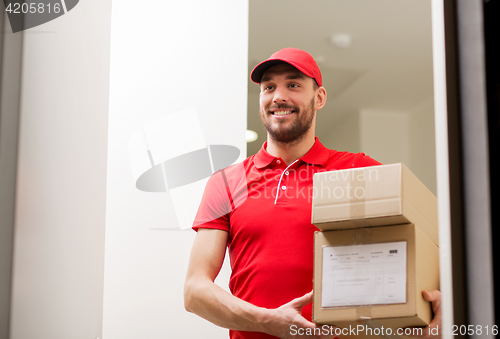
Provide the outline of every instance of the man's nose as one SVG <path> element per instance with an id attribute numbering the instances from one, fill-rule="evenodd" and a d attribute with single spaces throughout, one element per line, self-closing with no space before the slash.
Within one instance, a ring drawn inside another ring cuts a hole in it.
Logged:
<path id="1" fill-rule="evenodd" d="M 282 103 L 287 102 L 288 98 L 288 96 L 285 89 L 283 88 L 277 88 L 274 93 L 273 103 Z"/>

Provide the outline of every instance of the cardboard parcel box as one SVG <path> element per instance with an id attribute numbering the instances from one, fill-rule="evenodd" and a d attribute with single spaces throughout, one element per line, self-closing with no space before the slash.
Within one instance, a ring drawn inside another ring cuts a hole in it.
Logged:
<path id="1" fill-rule="evenodd" d="M 408 168 L 401 164 L 394 164 L 316 173 L 313 178 L 312 222 L 315 226 L 324 231 L 328 230 L 413 223 L 418 225 L 437 246 L 438 242 L 438 228 L 437 199 L 419 180 Z"/>
<path id="2" fill-rule="evenodd" d="M 382 326 L 394 329 L 412 326 L 426 326 L 432 320 L 431 304 L 423 299 L 421 292 L 425 290 L 434 290 L 439 288 L 439 265 L 438 248 L 420 228 L 413 224 L 316 232 L 314 240 L 314 279 L 313 322 L 320 324 L 336 325 L 341 328 L 365 324 L 373 328 Z"/>

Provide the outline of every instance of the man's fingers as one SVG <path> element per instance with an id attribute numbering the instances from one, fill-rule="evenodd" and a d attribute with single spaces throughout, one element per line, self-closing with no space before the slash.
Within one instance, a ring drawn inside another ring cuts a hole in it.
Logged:
<path id="1" fill-rule="evenodd" d="M 426 290 L 422 291 L 422 294 L 425 300 L 431 302 L 438 301 L 440 298 L 441 293 L 437 290 L 431 291 L 424 291 Z"/>
<path id="2" fill-rule="evenodd" d="M 307 293 L 303 296 L 292 300 L 291 304 L 295 307 L 300 309 L 304 306 L 312 302 L 313 298 L 313 293 L 312 291 L 308 293 Z"/>
<path id="3" fill-rule="evenodd" d="M 422 294 L 425 300 L 430 301 L 432 304 L 432 309 L 434 313 L 434 317 L 429 325 L 430 327 L 434 327 L 440 324 L 441 322 L 441 292 L 437 290 L 433 290 L 435 291 L 423 291 Z"/>
<path id="4" fill-rule="evenodd" d="M 301 315 L 301 311 L 304 306 L 311 303 L 313 299 L 313 293 L 312 291 L 300 297 L 294 299 L 278 308 L 286 325 L 286 334 L 280 334 L 285 338 L 289 338 L 296 339 L 294 338 L 315 339 L 332 339 L 333 337 L 329 335 L 324 335 L 315 331 L 306 331 L 306 329 L 317 329 L 318 325 L 308 320 Z M 289 332 L 293 325 L 295 329 L 300 330 L 298 337 Z"/>
<path id="5" fill-rule="evenodd" d="M 441 325 L 441 313 L 440 309 L 441 303 L 441 292 L 437 290 L 432 291 L 422 291 L 423 298 L 427 301 L 432 302 L 432 308 L 434 313 L 434 317 L 428 326 L 422 329 L 422 335 L 415 335 L 416 332 L 412 331 L 412 335 L 405 335 L 405 337 L 410 337 L 422 339 L 433 338 L 440 338 L 439 328 Z"/>

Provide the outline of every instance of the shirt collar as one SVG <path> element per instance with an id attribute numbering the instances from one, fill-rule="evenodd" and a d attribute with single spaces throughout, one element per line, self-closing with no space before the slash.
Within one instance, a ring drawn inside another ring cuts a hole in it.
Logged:
<path id="1" fill-rule="evenodd" d="M 317 137 L 315 137 L 315 142 L 312 148 L 300 159 L 305 162 L 309 164 L 325 166 L 329 156 L 329 152 L 327 148 L 323 146 Z M 260 169 L 265 167 L 272 163 L 277 157 L 273 156 L 267 152 L 267 140 L 256 155 L 254 159 L 255 166 Z"/>
<path id="2" fill-rule="evenodd" d="M 266 149 L 267 149 L 267 142 L 268 141 L 264 142 L 261 148 L 257 154 L 255 156 L 254 160 L 255 166 L 259 169 L 263 168 L 269 165 L 276 157 L 273 156 L 268 153 Z"/>

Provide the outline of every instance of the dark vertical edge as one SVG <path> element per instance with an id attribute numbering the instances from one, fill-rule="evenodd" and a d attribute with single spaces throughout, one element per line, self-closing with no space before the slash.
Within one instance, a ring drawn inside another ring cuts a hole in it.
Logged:
<path id="1" fill-rule="evenodd" d="M 0 338 L 4 338 L 8 339 L 9 335 L 10 307 L 10 293 L 11 287 L 10 283 L 11 277 L 12 247 L 12 232 L 10 229 L 4 230 L 7 226 L 2 223 L 4 213 L 1 201 L 4 201 L 3 191 L 3 187 L 0 185 Z M 3 60 L 2 56 L 3 52 L 4 23 L 5 21 L 4 14 L 0 14 L 0 26 L 2 29 L 2 33 L 0 36 L 0 80 L 2 77 L 3 71 L 2 73 Z M 2 175 L 1 171 L 2 139 L 1 140 L 3 126 L 2 121 L 2 111 L 0 111 L 0 176 Z M 1 91 L 2 85 L 0 82 L 0 105 L 2 101 Z M 4 9 L 1 5 L 0 8 Z"/>
<path id="2" fill-rule="evenodd" d="M 484 8 L 484 25 L 485 47 L 486 73 L 486 84 L 489 148 L 489 156 L 490 160 L 489 164 L 490 186 L 491 225 L 492 239 L 500 239 L 500 215 L 497 206 L 500 206 L 500 176 L 493 160 L 500 155 L 500 52 L 498 48 L 498 42 L 500 39 L 500 19 L 500 1 L 485 1 Z M 500 325 L 500 259 L 500 246 L 493 246 L 493 255 L 494 287 L 494 301 L 495 323 Z"/>
<path id="3" fill-rule="evenodd" d="M 483 0 L 456 0 L 457 19 L 458 55 L 460 98 L 460 110 L 463 188 L 464 226 L 466 263 L 467 293 L 467 315 L 468 325 L 478 326 L 491 328 L 494 324 L 493 303 L 493 283 L 491 229 L 490 190 L 487 117 L 486 106 L 486 89 Z M 470 338 L 494 338 L 491 332 L 484 331 L 480 333 L 475 330 L 471 332 Z"/>
<path id="4" fill-rule="evenodd" d="M 454 325 L 467 325 L 467 306 L 466 262 L 464 242 L 462 169 L 460 105 L 459 99 L 460 95 L 459 81 L 460 77 L 458 59 L 456 1 L 452 0 L 444 0 L 445 44 L 446 64 L 447 102 L 448 118 L 449 165 L 450 209 L 451 231 L 452 272 Z"/>
<path id="5" fill-rule="evenodd" d="M 17 163 L 17 153 L 19 122 L 22 46 L 22 33 L 12 33 L 5 11 L 2 11 L 0 25 L 2 31 L 0 41 L 0 338 L 9 339 L 10 333 L 11 295 L 12 285 L 13 249 L 15 214 L 16 179 Z"/>

